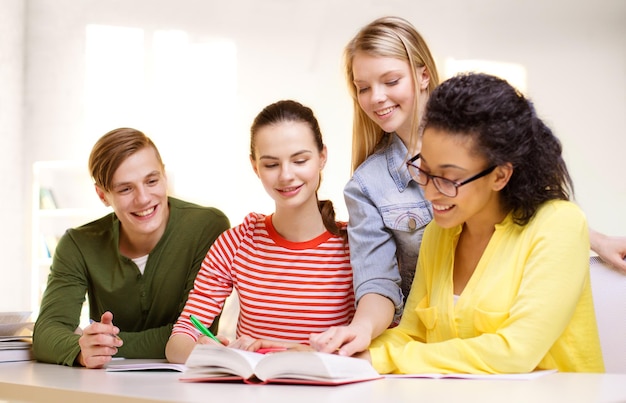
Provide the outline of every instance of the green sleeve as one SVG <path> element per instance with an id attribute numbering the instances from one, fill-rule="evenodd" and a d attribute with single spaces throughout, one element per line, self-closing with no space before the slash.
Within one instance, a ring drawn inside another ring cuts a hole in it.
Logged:
<path id="1" fill-rule="evenodd" d="M 87 280 L 85 276 L 84 263 L 81 258 L 81 254 L 70 236 L 66 233 L 60 240 L 56 250 L 46 289 L 43 296 L 39 314 L 33 331 L 33 352 L 35 359 L 44 362 L 68 365 L 72 366 L 80 351 L 78 342 L 79 336 L 75 331 L 79 325 L 79 319 L 87 288 Z"/>
<path id="2" fill-rule="evenodd" d="M 119 335 L 123 342 L 123 346 L 119 348 L 117 356 L 128 358 L 150 358 L 154 359 L 161 358 L 165 358 L 164 347 L 170 335 L 173 324 L 167 324 L 167 325 L 138 332 L 120 332 Z"/>

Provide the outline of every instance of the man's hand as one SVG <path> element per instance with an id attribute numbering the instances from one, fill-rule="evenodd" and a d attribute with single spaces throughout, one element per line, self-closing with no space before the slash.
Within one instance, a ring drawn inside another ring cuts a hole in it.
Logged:
<path id="1" fill-rule="evenodd" d="M 117 352 L 119 347 L 123 346 L 123 341 L 118 337 L 119 329 L 112 324 L 113 314 L 107 311 L 102 316 L 100 322 L 93 322 L 83 330 L 79 342 L 81 350 L 77 358 L 78 363 L 83 366 L 89 368 L 103 368 L 112 358 Z"/>

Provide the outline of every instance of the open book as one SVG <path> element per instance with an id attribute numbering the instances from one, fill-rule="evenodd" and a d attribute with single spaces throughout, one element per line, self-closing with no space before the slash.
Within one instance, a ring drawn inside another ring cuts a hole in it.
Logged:
<path id="1" fill-rule="evenodd" d="M 31 312 L 0 312 L 0 336 L 4 337 L 9 336 L 15 336 L 22 335 L 26 332 L 30 333 L 33 328 L 33 322 L 27 321 L 31 314 Z"/>
<path id="2" fill-rule="evenodd" d="M 288 351 L 265 354 L 240 350 L 217 345 L 198 344 L 194 348 L 186 362 L 187 370 L 179 380 L 189 382 L 230 381 L 242 381 L 246 383 L 287 383 L 321 385 L 336 385 L 373 380 L 382 378 L 366 360 L 355 358 L 309 351 Z"/>

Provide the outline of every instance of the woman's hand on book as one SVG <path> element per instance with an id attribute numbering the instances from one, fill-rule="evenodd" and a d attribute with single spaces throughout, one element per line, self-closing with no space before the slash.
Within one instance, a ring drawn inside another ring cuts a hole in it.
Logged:
<path id="1" fill-rule="evenodd" d="M 243 350 L 248 350 L 248 347 L 254 343 L 257 340 L 249 336 L 245 335 L 243 336 L 238 338 L 228 345 L 229 347 L 238 349 Z"/>
<path id="2" fill-rule="evenodd" d="M 318 351 L 328 353 L 335 353 L 346 356 L 351 356 L 356 353 L 366 350 L 371 341 L 371 331 L 364 326 L 353 323 L 347 326 L 332 327 L 323 333 L 312 333 L 310 336 L 310 343 L 313 348 Z"/>
<path id="3" fill-rule="evenodd" d="M 302 344 L 279 341 L 275 340 L 257 339 L 247 336 L 242 336 L 229 345 L 229 347 L 237 348 L 243 350 L 255 352 L 262 352 L 264 353 L 274 351 L 314 351 L 310 346 Z"/>
<path id="4" fill-rule="evenodd" d="M 197 340 L 197 344 L 220 344 L 215 341 L 209 337 L 204 335 L 200 335 Z M 216 337 L 221 343 L 221 344 L 225 346 L 229 346 L 230 342 L 227 338 L 218 334 Z"/>

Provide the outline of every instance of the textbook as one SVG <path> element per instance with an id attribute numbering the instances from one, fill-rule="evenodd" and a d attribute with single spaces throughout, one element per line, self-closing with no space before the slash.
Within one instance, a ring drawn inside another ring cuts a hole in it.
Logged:
<path id="1" fill-rule="evenodd" d="M 32 345 L 31 341 L 24 339 L 25 340 L 4 341 L 0 341 L 0 362 L 26 361 L 33 360 L 31 345 Z"/>
<path id="2" fill-rule="evenodd" d="M 33 360 L 31 348 L 32 346 L 32 336 L 28 333 L 32 333 L 32 329 L 33 323 L 28 321 L 32 312 L 0 312 L 0 362 L 23 361 Z"/>
<path id="3" fill-rule="evenodd" d="M 288 351 L 263 354 L 225 347 L 220 345 L 199 344 L 195 346 L 185 364 L 188 369 L 181 377 L 180 381 L 189 382 L 240 381 L 253 384 L 280 383 L 318 385 L 337 385 L 381 379 L 382 377 L 366 360 L 310 351 Z"/>

